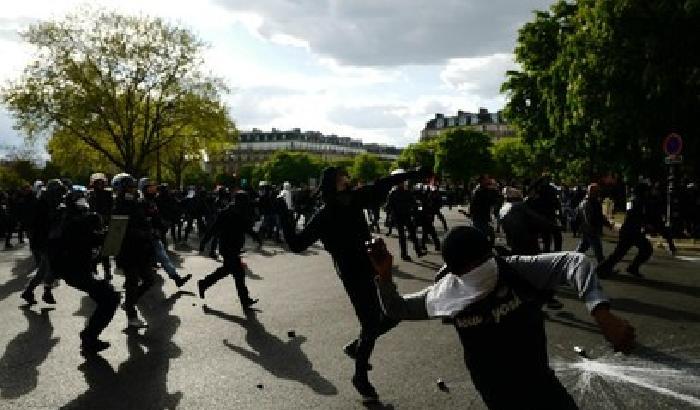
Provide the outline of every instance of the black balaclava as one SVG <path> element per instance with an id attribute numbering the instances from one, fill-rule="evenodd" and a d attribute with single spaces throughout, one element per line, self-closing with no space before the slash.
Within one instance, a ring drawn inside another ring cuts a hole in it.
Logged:
<path id="1" fill-rule="evenodd" d="M 486 236 L 479 230 L 470 226 L 459 226 L 451 229 L 445 237 L 442 249 L 442 255 L 445 263 L 450 271 L 457 272 L 474 263 L 483 260 L 490 255 L 492 255 L 492 248 Z"/>

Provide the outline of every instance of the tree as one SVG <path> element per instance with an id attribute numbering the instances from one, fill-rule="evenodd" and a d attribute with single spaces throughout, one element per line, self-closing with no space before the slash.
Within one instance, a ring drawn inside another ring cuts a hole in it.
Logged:
<path id="1" fill-rule="evenodd" d="M 275 184 L 279 184 L 288 181 L 294 184 L 308 183 L 309 178 L 317 178 L 322 170 L 326 165 L 319 156 L 304 153 L 285 151 L 277 151 L 274 155 L 261 165 L 256 171 L 254 177 L 258 181 L 263 179 Z"/>
<path id="2" fill-rule="evenodd" d="M 207 189 L 211 189 L 214 184 L 214 180 L 213 176 L 209 173 L 203 170 L 198 166 L 194 165 L 190 165 L 184 170 L 182 179 L 184 186 L 190 186 L 203 187 Z"/>
<path id="3" fill-rule="evenodd" d="M 494 143 L 491 150 L 494 162 L 494 176 L 507 180 L 516 179 L 522 180 L 524 178 L 534 175 L 532 149 L 519 138 L 514 137 L 510 138 L 502 138 Z"/>
<path id="4" fill-rule="evenodd" d="M 402 150 L 394 165 L 395 168 L 400 168 L 405 169 L 414 168 L 418 166 L 424 166 L 431 169 L 435 168 L 435 160 L 436 140 L 429 140 L 411 144 Z"/>
<path id="5" fill-rule="evenodd" d="M 380 160 L 380 158 L 375 155 L 367 153 L 362 153 L 355 157 L 352 165 L 349 170 L 349 174 L 353 178 L 363 182 L 370 182 L 375 180 L 382 176 L 386 175 L 388 169 L 387 164 Z"/>
<path id="6" fill-rule="evenodd" d="M 696 175 L 700 170 L 700 141 L 695 137 L 700 131 L 700 124 L 696 119 L 700 106 L 700 55 L 687 51 L 700 48 L 700 0 L 661 0 L 653 2 L 580 0 L 574 3 L 559 1 L 547 11 L 536 12 L 533 20 L 520 28 L 515 54 L 521 70 L 508 72 L 503 88 L 510 97 L 504 113 L 528 144 L 546 141 L 539 146 L 548 149 L 553 167 L 560 170 L 570 169 L 573 160 L 579 160 L 575 168 L 585 166 L 589 179 L 610 172 L 621 173 L 632 179 L 641 174 L 660 177 L 664 172 L 660 146 L 664 136 L 673 130 L 688 138 L 684 155 L 693 159 L 686 162 Z"/>
<path id="7" fill-rule="evenodd" d="M 32 139 L 42 133 L 60 139 L 49 147 L 56 152 L 73 147 L 82 152 L 91 151 L 120 170 L 142 176 L 154 160 L 154 155 L 176 141 L 183 139 L 182 145 L 189 146 L 193 134 L 206 138 L 201 129 L 192 132 L 192 123 L 201 122 L 203 115 L 207 121 L 223 121 L 217 128 L 233 129 L 233 124 L 228 118 L 219 94 L 226 90 L 220 80 L 204 74 L 202 55 L 205 45 L 188 30 L 168 24 L 160 19 L 126 16 L 111 12 L 85 10 L 87 11 L 66 16 L 63 20 L 43 22 L 32 25 L 21 36 L 37 49 L 34 61 L 26 67 L 21 77 L 2 90 L 2 99 L 16 118 L 18 126 Z M 58 155 L 58 163 L 72 155 Z"/>
<path id="8" fill-rule="evenodd" d="M 163 163 L 173 174 L 176 184 L 180 187 L 182 172 L 189 165 L 201 161 L 203 152 L 210 156 L 219 154 L 225 147 L 230 145 L 237 140 L 238 134 L 233 123 L 229 118 L 227 108 L 218 101 L 212 98 L 203 97 L 195 94 L 189 94 L 184 102 L 183 108 L 187 110 L 187 119 L 183 118 L 183 125 L 175 129 L 165 129 L 165 135 L 177 135 L 171 143 L 164 147 L 159 155 L 163 159 Z"/>
<path id="9" fill-rule="evenodd" d="M 455 182 L 465 182 L 473 177 L 491 172 L 493 161 L 491 150 L 491 141 L 489 136 L 483 133 L 466 129 L 455 129 L 442 133 L 436 140 L 435 163 L 435 170 L 448 176 Z"/>
<path id="10" fill-rule="evenodd" d="M 245 165 L 240 167 L 238 171 L 238 176 L 240 180 L 240 184 L 242 188 L 250 187 L 255 185 L 258 181 L 253 178 L 255 173 L 256 167 L 252 165 Z"/>

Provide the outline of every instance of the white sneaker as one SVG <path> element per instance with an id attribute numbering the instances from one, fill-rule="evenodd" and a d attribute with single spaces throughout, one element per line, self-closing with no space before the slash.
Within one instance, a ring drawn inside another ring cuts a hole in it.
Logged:
<path id="1" fill-rule="evenodd" d="M 131 327 L 140 328 L 147 327 L 147 325 L 144 321 L 137 317 L 136 317 L 128 320 L 128 326 Z"/>

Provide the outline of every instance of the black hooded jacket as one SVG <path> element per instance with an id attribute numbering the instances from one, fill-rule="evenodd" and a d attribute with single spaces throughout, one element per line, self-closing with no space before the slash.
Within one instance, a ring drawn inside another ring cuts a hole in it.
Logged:
<path id="1" fill-rule="evenodd" d="M 326 250 L 331 254 L 338 272 L 341 276 L 346 278 L 350 275 L 363 275 L 367 279 L 372 280 L 374 274 L 366 250 L 365 243 L 372 238 L 362 209 L 370 208 L 373 204 L 383 202 L 392 186 L 399 184 L 408 179 L 417 177 L 421 174 L 416 170 L 379 179 L 373 184 L 337 193 L 325 191 L 324 196 L 324 203 L 314 214 L 301 232 L 296 232 L 293 219 L 289 216 L 281 218 L 285 239 L 292 251 L 297 253 L 302 252 L 318 240 L 322 242 Z M 326 181 L 325 188 L 335 190 L 330 186 L 330 181 Z M 336 175 L 332 175 L 333 182 Z"/>

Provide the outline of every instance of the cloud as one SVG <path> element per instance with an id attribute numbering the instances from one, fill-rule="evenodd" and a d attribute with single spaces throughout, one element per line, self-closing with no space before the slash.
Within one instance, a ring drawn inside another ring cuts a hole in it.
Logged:
<path id="1" fill-rule="evenodd" d="M 318 54 L 333 58 L 345 65 L 366 66 L 386 66 L 412 64 L 440 64 L 451 58 L 464 58 L 512 52 L 515 42 L 517 27 L 530 19 L 532 10 L 548 8 L 552 0 L 444 0 L 439 2 L 423 0 L 359 0 L 347 1 L 325 0 L 217 0 L 219 4 L 235 12 L 255 13 L 262 17 L 262 22 L 257 29 L 258 34 L 270 39 L 283 37 L 305 45 Z"/>
<path id="2" fill-rule="evenodd" d="M 512 67 L 512 52 L 518 27 L 531 18 L 530 10 L 546 8 L 551 0 L 443 0 L 439 2 L 424 0 L 245 0 L 205 0 L 196 4 L 182 0 L 98 0 L 97 6 L 124 12 L 157 16 L 190 29 L 212 46 L 205 54 L 206 68 L 225 79 L 233 92 L 224 98 L 239 129 L 300 128 L 402 146 L 417 141 L 424 124 L 438 112 L 453 114 L 459 109 L 474 111 L 481 107 L 497 110 L 503 107 L 504 97 L 498 93 L 505 70 Z M 0 23 L 0 50 L 5 62 L 0 68 L 0 83 L 16 76 L 29 60 L 31 49 L 17 41 L 16 31 L 36 20 L 61 17 L 85 0 L 23 0 L 5 8 Z M 9 115 L 0 111 L 0 137 L 18 142 L 22 139 L 11 129 Z"/>
<path id="3" fill-rule="evenodd" d="M 353 107 L 339 106 L 328 112 L 328 118 L 336 123 L 363 129 L 382 129 L 401 128 L 406 126 L 406 122 L 398 115 L 391 111 L 396 109 L 396 107 L 388 106 L 369 106 Z"/>
<path id="4" fill-rule="evenodd" d="M 516 67 L 513 54 L 498 54 L 489 56 L 470 58 L 460 58 L 450 59 L 440 74 L 442 81 L 457 90 L 462 91 L 466 91 L 480 96 L 486 99 L 498 96 L 501 85 L 505 79 L 505 71 L 517 68 Z"/>
<path id="5" fill-rule="evenodd" d="M 14 120 L 10 114 L 4 108 L 0 107 L 0 158 L 5 156 L 7 153 L 20 148 L 21 147 L 28 147 L 23 137 L 17 130 L 13 129 L 14 124 Z M 43 151 L 43 149 L 38 149 L 38 151 Z"/>

